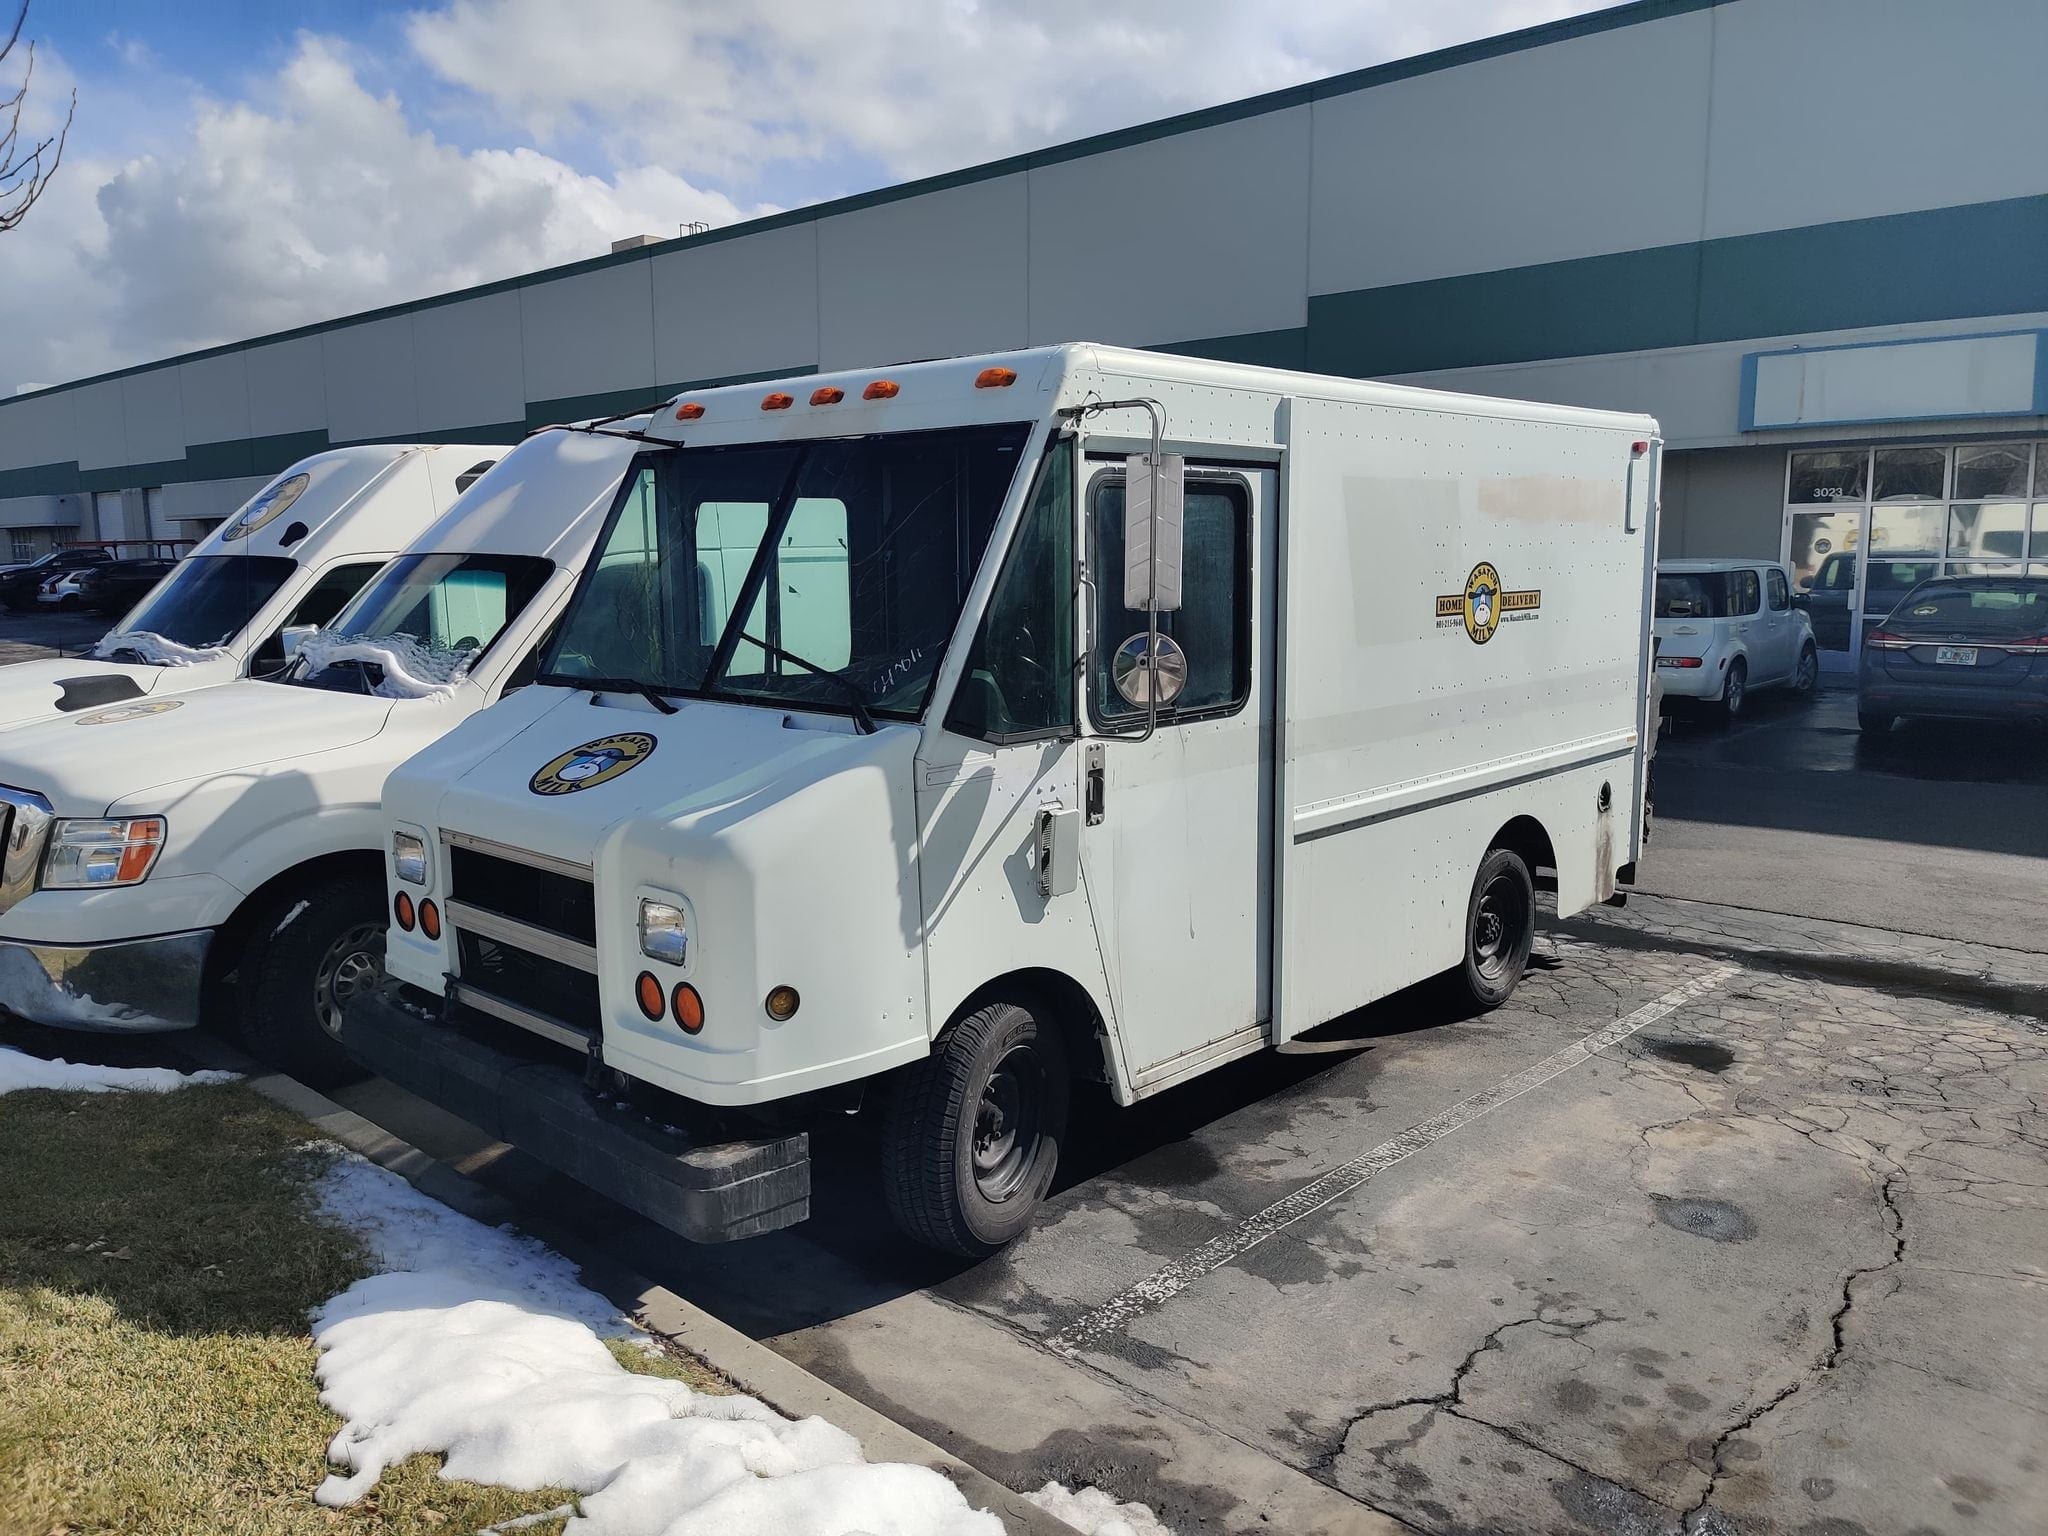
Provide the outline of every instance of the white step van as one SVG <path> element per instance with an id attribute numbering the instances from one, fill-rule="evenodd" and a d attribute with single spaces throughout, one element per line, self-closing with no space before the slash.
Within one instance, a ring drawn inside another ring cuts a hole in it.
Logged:
<path id="1" fill-rule="evenodd" d="M 283 668 L 299 636 L 330 621 L 378 570 L 440 515 L 508 449 L 484 444 L 393 444 L 340 448 L 306 457 L 277 476 L 168 572 L 83 658 L 55 658 L 0 667 L 0 727 L 104 707 L 131 699 L 171 695 Z"/>
<path id="2" fill-rule="evenodd" d="M 961 1254 L 985 1253 L 1019 1233 L 1054 1174 L 1073 1078 L 1101 1080 L 1121 1106 L 1304 1033 L 1395 990 L 1440 974 L 1468 1011 L 1504 1002 L 1530 955 L 1539 881 L 1567 914 L 1615 896 L 1641 842 L 1659 434 L 1650 418 L 1480 398 L 1103 347 L 1070 346 L 695 392 L 659 411 L 534 686 L 473 717 L 388 779 L 391 985 L 352 1000 L 341 1038 L 356 1059 L 690 1238 L 737 1238 L 807 1216 L 809 1116 L 879 1110 L 891 1210 L 914 1237 Z"/>
<path id="3" fill-rule="evenodd" d="M 177 1030 L 231 997 L 245 1040 L 262 1056 L 313 1081 L 351 1070 L 330 1034 L 349 993 L 380 978 L 385 925 L 381 792 L 387 771 L 466 717 L 530 681 L 542 636 L 561 611 L 639 443 L 625 426 L 545 430 L 511 450 L 370 581 L 328 627 L 302 637 L 283 671 L 166 698 L 155 694 L 0 731 L 0 1008 L 46 1025 L 105 1030 Z"/>

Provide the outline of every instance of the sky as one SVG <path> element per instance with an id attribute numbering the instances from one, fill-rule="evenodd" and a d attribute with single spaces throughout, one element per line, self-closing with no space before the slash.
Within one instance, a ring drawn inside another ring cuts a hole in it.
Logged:
<path id="1" fill-rule="evenodd" d="M 27 131 L 50 128 L 75 87 L 78 107 L 62 167 L 27 222 L 0 237 L 0 395 L 594 256 L 630 234 L 675 235 L 686 222 L 726 225 L 1603 7 L 1606 0 L 1082 0 L 612 0 L 588 6 L 541 0 L 31 0 L 27 34 L 38 41 Z M 0 68 L 0 97 L 18 80 L 21 49 Z"/>

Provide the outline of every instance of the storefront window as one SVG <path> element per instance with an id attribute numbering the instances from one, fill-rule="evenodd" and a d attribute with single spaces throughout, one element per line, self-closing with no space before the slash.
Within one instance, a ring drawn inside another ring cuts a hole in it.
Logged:
<path id="1" fill-rule="evenodd" d="M 1938 500 L 1944 496 L 1948 452 L 1943 448 L 1908 447 L 1875 450 L 1873 501 Z"/>
<path id="2" fill-rule="evenodd" d="M 2025 553 L 2026 525 L 2025 506 L 2019 503 L 1988 503 L 1950 506 L 1947 554 L 1953 557 L 1988 558 L 2019 558 Z"/>
<path id="3" fill-rule="evenodd" d="M 1913 505 L 1887 504 L 1873 508 L 1868 539 L 1872 555 L 1913 554 L 1941 555 L 1945 544 L 1946 509 L 1939 505 Z"/>
<path id="4" fill-rule="evenodd" d="M 1868 454 L 1861 450 L 1842 452 L 1798 452 L 1791 455 L 1789 500 L 1796 505 L 1843 501 L 1861 502 L 1864 498 Z"/>
<path id="5" fill-rule="evenodd" d="M 2031 451 L 2028 444 L 1966 445 L 1956 450 L 1955 486 L 1953 494 L 1957 500 L 1986 500 L 1994 498 L 2021 498 L 2027 494 Z"/>

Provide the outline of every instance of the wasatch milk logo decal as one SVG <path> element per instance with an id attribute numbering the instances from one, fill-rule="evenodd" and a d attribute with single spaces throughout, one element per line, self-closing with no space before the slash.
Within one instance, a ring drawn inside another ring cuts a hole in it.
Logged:
<path id="1" fill-rule="evenodd" d="M 1541 602 L 1540 590 L 1504 590 L 1499 573 L 1491 563 L 1483 561 L 1473 567 L 1462 592 L 1437 596 L 1436 613 L 1438 628 L 1463 628 L 1474 644 L 1484 644 L 1492 638 L 1503 621 L 1536 619 Z"/>
<path id="2" fill-rule="evenodd" d="M 582 745 L 555 758 L 535 773 L 529 783 L 530 792 L 542 795 L 562 795 L 593 787 L 623 775 L 651 754 L 656 745 L 656 739 L 650 735 L 635 732 L 610 735 Z"/>
<path id="3" fill-rule="evenodd" d="M 101 725 L 167 713 L 183 706 L 181 700 L 166 700 L 126 704 L 81 715 L 72 723 L 79 726 Z"/>

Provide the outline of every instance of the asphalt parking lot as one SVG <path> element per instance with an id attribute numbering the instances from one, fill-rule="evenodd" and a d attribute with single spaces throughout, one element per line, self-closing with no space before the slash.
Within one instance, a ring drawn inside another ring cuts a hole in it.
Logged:
<path id="1" fill-rule="evenodd" d="M 1509 1008 L 1460 1020 L 1407 993 L 1347 1021 L 1345 1050 L 1251 1059 L 1125 1111 L 1084 1100 L 1060 1188 L 1028 1237 L 999 1258 L 968 1267 L 907 1247 L 883 1222 L 862 1120 L 816 1136 L 813 1221 L 726 1248 L 692 1248 L 380 1082 L 339 1092 L 348 1106 L 604 1249 L 1015 1488 L 1083 1481 L 1150 1504 L 1176 1532 L 1685 1533 L 1808 1536 L 2039 1532 L 2048 1488 L 2048 972 L 2039 922 L 2043 774 L 2030 743 L 1905 730 L 1877 745 L 1844 739 L 1841 696 L 1771 706 L 1726 733 L 1680 726 L 1660 756 L 1660 818 L 1644 886 L 1666 896 L 1551 932 Z M 1923 910 L 1943 879 L 1958 889 L 1942 912 Z"/>
<path id="2" fill-rule="evenodd" d="M 110 621 L 103 616 L 71 611 L 28 612 L 19 614 L 0 609 L 0 664 L 58 655 L 77 655 L 92 645 L 107 629 Z"/>

